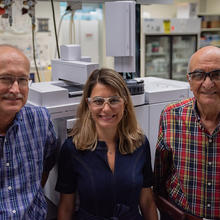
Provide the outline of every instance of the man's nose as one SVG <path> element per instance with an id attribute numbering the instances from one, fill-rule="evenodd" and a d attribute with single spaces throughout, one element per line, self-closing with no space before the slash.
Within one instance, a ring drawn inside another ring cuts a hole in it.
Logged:
<path id="1" fill-rule="evenodd" d="M 20 93 L 19 85 L 17 80 L 16 80 L 11 84 L 10 91 L 11 92 L 16 93 Z"/>
<path id="2" fill-rule="evenodd" d="M 209 75 L 207 75 L 203 82 L 203 86 L 207 89 L 212 88 L 214 86 L 214 82 L 212 81 Z"/>

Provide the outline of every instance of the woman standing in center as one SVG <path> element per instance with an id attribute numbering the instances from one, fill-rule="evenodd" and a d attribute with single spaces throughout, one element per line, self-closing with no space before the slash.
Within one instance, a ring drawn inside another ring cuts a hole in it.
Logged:
<path id="1" fill-rule="evenodd" d="M 62 147 L 59 160 L 58 179 L 56 188 L 61 194 L 58 212 L 58 220 L 65 220 L 74 219 L 81 220 L 104 220 L 108 219 L 131 220 L 157 220 L 157 214 L 152 192 L 151 188 L 153 178 L 151 164 L 149 142 L 138 126 L 130 95 L 124 80 L 120 74 L 110 69 L 96 69 L 90 76 L 85 85 L 82 99 L 77 112 L 77 120 L 69 138 L 65 142 Z M 80 200 L 79 210 L 74 213 L 75 194 L 77 190 Z M 139 206 L 141 211 L 140 215 Z"/>

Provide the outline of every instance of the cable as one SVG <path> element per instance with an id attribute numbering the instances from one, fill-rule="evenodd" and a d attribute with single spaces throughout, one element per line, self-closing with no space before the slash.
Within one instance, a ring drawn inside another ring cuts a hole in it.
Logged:
<path id="1" fill-rule="evenodd" d="M 33 52 L 33 57 L 36 71 L 39 83 L 40 81 L 40 77 L 37 65 L 36 61 L 35 50 L 35 33 L 34 35 L 35 31 L 35 26 L 36 25 L 32 24 L 32 38 Z"/>
<path id="2" fill-rule="evenodd" d="M 53 16 L 54 30 L 55 34 L 56 44 L 58 56 L 59 59 L 60 57 L 59 46 L 57 33 L 56 26 L 55 16 L 54 7 L 53 0 L 51 0 L 51 3 Z"/>
<path id="3" fill-rule="evenodd" d="M 75 25 L 74 16 L 76 11 L 74 10 L 71 11 L 70 24 L 70 42 L 71 44 L 75 44 L 76 42 L 75 29 Z"/>
<path id="4" fill-rule="evenodd" d="M 74 26 L 74 13 L 72 10 L 69 24 L 70 28 L 69 35 L 70 44 L 71 44 L 75 43 L 75 35 L 74 35 L 73 34 L 73 30 L 75 30 L 72 28 L 76 28 Z M 74 39 L 73 40 L 73 36 L 74 36 Z"/>
<path id="5" fill-rule="evenodd" d="M 61 27 L 62 22 L 64 17 L 65 16 L 71 13 L 71 11 L 68 11 L 64 13 L 60 19 L 58 29 L 58 41 L 59 39 Z M 56 51 L 55 49 L 54 58 L 56 58 L 57 49 Z"/>

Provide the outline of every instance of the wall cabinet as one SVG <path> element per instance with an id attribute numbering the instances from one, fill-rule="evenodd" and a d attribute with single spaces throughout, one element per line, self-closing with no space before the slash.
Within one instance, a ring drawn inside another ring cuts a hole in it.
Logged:
<path id="1" fill-rule="evenodd" d="M 220 47 L 220 14 L 208 14 L 204 13 L 197 16 L 201 18 L 201 28 L 200 43 L 200 47 L 211 45 L 215 46 Z"/>

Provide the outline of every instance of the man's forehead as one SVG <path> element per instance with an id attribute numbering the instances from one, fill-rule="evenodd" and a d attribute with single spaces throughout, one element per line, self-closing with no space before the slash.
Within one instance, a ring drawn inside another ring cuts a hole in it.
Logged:
<path id="1" fill-rule="evenodd" d="M 11 49 L 11 48 L 4 50 L 0 47 L 0 62 L 1 64 L 0 69 L 2 65 L 6 66 L 12 64 L 18 64 L 20 67 L 20 64 L 23 64 L 29 71 L 30 67 L 30 63 L 26 56 L 22 53 L 22 52 Z"/>
<path id="2" fill-rule="evenodd" d="M 8 56 L 10 53 L 10 58 L 11 56 L 18 57 L 23 57 L 21 58 L 26 59 L 28 60 L 24 53 L 20 50 L 16 48 L 7 46 L 0 46 L 0 58 L 6 56 Z"/>
<path id="3" fill-rule="evenodd" d="M 220 53 L 208 53 L 204 54 L 197 54 L 197 55 L 192 57 L 190 64 L 190 70 L 192 71 L 194 69 L 204 69 L 209 68 L 220 69 Z"/>

